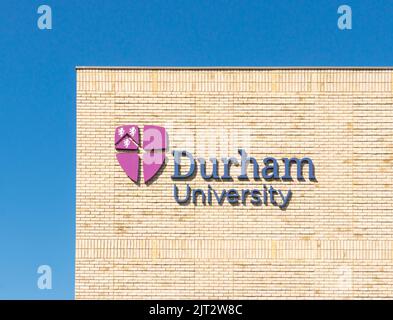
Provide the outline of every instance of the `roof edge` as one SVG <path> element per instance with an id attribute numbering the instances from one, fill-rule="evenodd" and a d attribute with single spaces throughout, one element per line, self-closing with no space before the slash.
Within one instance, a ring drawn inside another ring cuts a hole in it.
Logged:
<path id="1" fill-rule="evenodd" d="M 75 69 L 78 70 L 393 70 L 393 66 L 76 66 Z"/>

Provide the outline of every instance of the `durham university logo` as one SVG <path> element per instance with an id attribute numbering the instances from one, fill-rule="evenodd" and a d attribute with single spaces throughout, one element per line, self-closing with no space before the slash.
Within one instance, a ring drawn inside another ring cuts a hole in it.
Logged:
<path id="1" fill-rule="evenodd" d="M 165 128 L 153 125 L 145 125 L 143 128 L 143 142 L 140 141 L 140 128 L 136 125 L 124 125 L 116 128 L 115 137 L 115 147 L 118 152 L 116 155 L 118 161 L 120 165 L 130 179 L 138 184 L 140 176 L 140 158 L 139 153 L 141 145 L 143 150 L 142 159 L 143 178 L 145 183 L 148 183 L 159 171 L 163 167 L 165 160 L 165 152 L 167 148 L 167 137 Z"/>

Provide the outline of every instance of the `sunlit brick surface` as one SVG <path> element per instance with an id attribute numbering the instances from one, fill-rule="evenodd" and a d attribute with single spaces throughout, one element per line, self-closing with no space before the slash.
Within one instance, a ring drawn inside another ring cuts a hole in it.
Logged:
<path id="1" fill-rule="evenodd" d="M 392 69 L 230 69 L 218 70 L 194 69 L 171 70 L 82 68 L 77 70 L 77 126 L 76 299 L 167 299 L 368 298 L 393 298 L 393 213 L 392 200 L 393 124 Z M 168 162 L 162 174 L 150 185 L 133 183 L 124 173 L 116 161 L 113 139 L 115 127 L 130 123 L 139 125 L 152 124 L 166 127 L 169 135 L 170 149 L 190 151 L 195 157 L 239 156 L 236 149 L 243 146 L 249 155 L 261 160 L 266 157 L 309 157 L 313 159 L 317 181 L 238 181 L 239 168 L 233 167 L 234 181 L 205 181 L 198 175 L 190 181 L 172 181 L 173 157 L 168 153 Z M 208 184 L 218 190 L 227 189 L 258 188 L 264 183 L 285 190 L 291 189 L 294 194 L 286 211 L 273 206 L 231 205 L 179 205 L 173 200 L 172 189 L 174 182 L 183 191 L 187 182 L 193 188 L 207 189 Z"/>

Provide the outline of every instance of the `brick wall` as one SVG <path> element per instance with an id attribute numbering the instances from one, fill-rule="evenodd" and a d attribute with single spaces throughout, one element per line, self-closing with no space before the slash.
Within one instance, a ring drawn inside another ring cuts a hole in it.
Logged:
<path id="1" fill-rule="evenodd" d="M 393 71 L 385 69 L 157 69 L 121 69 L 79 68 L 77 72 L 77 131 L 76 298 L 119 299 L 194 299 L 339 298 L 393 298 L 393 211 L 392 207 L 393 149 Z M 115 127 L 129 123 L 141 125 L 152 124 L 163 126 L 168 130 L 171 149 L 185 149 L 197 157 L 239 156 L 236 149 L 243 146 L 249 155 L 261 160 L 266 157 L 309 157 L 313 159 L 317 181 L 240 181 L 236 178 L 241 169 L 233 167 L 234 181 L 205 181 L 198 175 L 190 181 L 172 181 L 173 158 L 169 152 L 166 168 L 153 184 L 136 186 L 124 173 L 116 160 L 113 138 Z M 207 189 L 208 184 L 219 191 L 232 188 L 259 188 L 263 184 L 284 190 L 292 189 L 293 196 L 286 210 L 271 206 L 200 204 L 179 205 L 173 200 L 172 189 L 174 182 L 183 191 L 187 182 L 193 188 Z"/>

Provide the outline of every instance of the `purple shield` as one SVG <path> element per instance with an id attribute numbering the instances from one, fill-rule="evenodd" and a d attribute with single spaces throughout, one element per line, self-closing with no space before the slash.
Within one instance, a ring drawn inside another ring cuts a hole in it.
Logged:
<path id="1" fill-rule="evenodd" d="M 117 127 L 115 133 L 115 149 L 119 151 L 116 155 L 118 162 L 129 178 L 136 183 L 139 181 L 139 173 L 140 159 L 138 154 L 138 150 L 140 145 L 140 131 L 137 125 L 130 124 Z M 167 136 L 165 128 L 153 125 L 145 125 L 143 131 L 143 141 L 142 145 L 145 152 L 142 157 L 144 182 L 147 183 L 158 173 L 165 163 L 165 151 L 167 147 Z"/>

